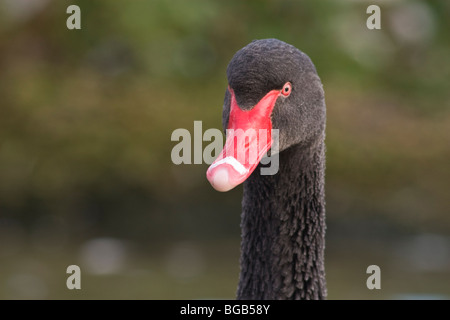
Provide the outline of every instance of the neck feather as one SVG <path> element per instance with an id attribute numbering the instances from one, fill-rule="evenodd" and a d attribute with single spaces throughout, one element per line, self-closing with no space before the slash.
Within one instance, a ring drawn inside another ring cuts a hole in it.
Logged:
<path id="1" fill-rule="evenodd" d="M 323 136 L 321 138 L 306 146 L 296 145 L 280 153 L 279 172 L 272 176 L 261 176 L 259 166 L 244 184 L 243 209 L 241 226 L 242 232 L 241 255 L 240 261 L 241 271 L 237 297 L 243 299 L 326 299 L 326 290 L 324 264 L 325 209 L 324 200 L 324 149 Z"/>

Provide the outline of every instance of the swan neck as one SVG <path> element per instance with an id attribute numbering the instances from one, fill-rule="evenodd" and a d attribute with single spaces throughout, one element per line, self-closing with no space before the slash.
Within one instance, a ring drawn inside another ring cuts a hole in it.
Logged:
<path id="1" fill-rule="evenodd" d="M 325 148 L 322 138 L 307 146 L 297 145 L 281 152 L 279 162 L 280 166 L 278 173 L 272 176 L 259 175 L 259 167 L 244 184 L 243 207 L 241 225 L 242 236 L 240 264 L 241 270 L 237 298 L 242 299 L 325 299 L 326 293 L 324 262 L 325 210 L 324 192 Z"/>

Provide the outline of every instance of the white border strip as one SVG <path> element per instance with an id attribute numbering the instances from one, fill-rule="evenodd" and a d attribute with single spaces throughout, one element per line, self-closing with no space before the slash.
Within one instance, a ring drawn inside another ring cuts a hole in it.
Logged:
<path id="1" fill-rule="evenodd" d="M 225 158 L 220 160 L 215 163 L 212 164 L 209 169 L 213 169 L 213 168 L 222 164 L 228 164 L 232 166 L 239 174 L 243 175 L 247 173 L 248 173 L 248 169 L 243 166 L 237 159 L 231 156 L 229 156 Z"/>

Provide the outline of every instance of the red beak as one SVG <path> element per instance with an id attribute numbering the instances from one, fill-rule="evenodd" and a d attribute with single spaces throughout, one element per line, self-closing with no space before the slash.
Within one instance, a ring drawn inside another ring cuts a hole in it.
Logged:
<path id="1" fill-rule="evenodd" d="M 213 187 L 218 191 L 226 192 L 230 190 L 246 180 L 254 170 L 264 155 L 270 148 L 272 144 L 272 129 L 271 114 L 277 99 L 282 92 L 279 90 L 273 90 L 268 93 L 250 110 L 242 110 L 237 104 L 234 92 L 230 87 L 229 89 L 231 96 L 231 104 L 225 145 L 221 153 L 218 157 L 207 170 L 207 178 Z"/>

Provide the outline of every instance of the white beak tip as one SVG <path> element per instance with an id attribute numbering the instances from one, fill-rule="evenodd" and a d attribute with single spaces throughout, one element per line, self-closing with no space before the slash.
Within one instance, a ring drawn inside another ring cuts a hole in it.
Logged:
<path id="1" fill-rule="evenodd" d="M 215 172 L 212 180 L 211 183 L 214 189 L 221 192 L 226 192 L 232 189 L 235 185 L 231 184 L 229 180 L 229 176 L 228 171 L 226 168 L 220 168 Z"/>

